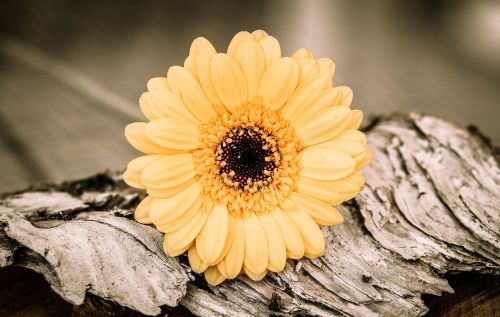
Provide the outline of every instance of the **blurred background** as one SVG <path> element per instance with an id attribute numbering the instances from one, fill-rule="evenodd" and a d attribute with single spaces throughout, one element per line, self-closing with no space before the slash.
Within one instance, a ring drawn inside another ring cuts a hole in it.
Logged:
<path id="1" fill-rule="evenodd" d="M 465 126 L 473 123 L 498 146 L 500 137 L 500 1 L 441 1 L 437 0 L 415 1 L 378 0 L 350 1 L 307 0 L 258 1 L 154 1 L 34 1 L 2 1 L 0 12 L 0 192 L 16 190 L 38 181 L 56 181 L 81 177 L 107 169 L 121 169 L 138 154 L 125 141 L 123 130 L 126 124 L 142 118 L 137 101 L 150 77 L 165 76 L 168 66 L 182 64 L 194 37 L 204 36 L 213 42 L 218 50 L 223 51 L 234 34 L 241 30 L 263 29 L 280 40 L 284 55 L 302 47 L 310 48 L 317 57 L 332 57 L 338 66 L 333 84 L 351 86 L 354 91 L 353 107 L 362 109 L 367 117 L 395 112 L 416 111 L 439 116 Z"/>

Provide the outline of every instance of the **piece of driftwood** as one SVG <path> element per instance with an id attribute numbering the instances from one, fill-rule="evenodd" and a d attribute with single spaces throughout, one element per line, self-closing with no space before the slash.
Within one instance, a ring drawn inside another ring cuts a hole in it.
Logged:
<path id="1" fill-rule="evenodd" d="M 133 221 L 133 210 L 144 194 L 125 186 L 119 174 L 108 173 L 82 180 L 55 185 L 39 185 L 22 192 L 3 195 L 0 205 L 0 267 L 21 266 L 41 273 L 56 293 L 69 302 L 79 306 L 91 294 L 148 315 L 158 315 L 167 308 L 181 305 L 197 316 L 267 316 L 271 315 L 358 316 L 420 316 L 428 310 L 421 298 L 422 294 L 439 295 L 443 292 L 454 292 L 443 275 L 449 272 L 474 272 L 496 278 L 500 275 L 500 171 L 497 153 L 478 133 L 465 130 L 433 117 L 410 114 L 380 119 L 367 128 L 368 142 L 374 153 L 373 163 L 363 172 L 367 180 L 366 188 L 354 199 L 338 207 L 346 220 L 341 226 L 322 229 L 328 245 L 325 256 L 315 260 L 289 261 L 283 272 L 270 274 L 260 283 L 244 277 L 225 282 L 217 287 L 209 287 L 201 277 L 190 271 L 185 257 L 171 258 L 162 252 L 162 235 L 153 228 Z"/>

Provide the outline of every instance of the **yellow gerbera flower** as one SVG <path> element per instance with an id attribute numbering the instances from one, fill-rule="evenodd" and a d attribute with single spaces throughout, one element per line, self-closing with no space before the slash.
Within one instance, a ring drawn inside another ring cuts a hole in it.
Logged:
<path id="1" fill-rule="evenodd" d="M 147 83 L 148 91 L 140 97 L 140 108 L 149 121 L 129 124 L 124 131 L 131 146 L 147 155 L 135 159 L 129 163 L 123 178 L 130 186 L 147 190 L 148 195 L 138 206 L 134 216 L 140 223 L 153 224 L 164 234 L 164 251 L 172 257 L 188 251 L 189 262 L 195 272 L 204 273 L 207 281 L 213 286 L 243 273 L 255 280 L 261 280 L 268 271 L 283 271 L 287 258 L 298 259 L 302 257 L 315 258 L 324 254 L 325 242 L 318 225 L 336 225 L 344 220 L 334 206 L 354 197 L 363 188 L 364 180 L 359 171 L 371 160 L 371 151 L 367 148 L 365 135 L 358 131 L 362 118 L 362 111 L 349 109 L 353 95 L 348 87 L 331 87 L 335 64 L 328 58 L 315 59 L 309 50 L 300 49 L 290 57 L 282 57 L 279 42 L 262 30 L 251 32 L 239 32 L 231 41 L 226 53 L 218 53 L 208 40 L 200 37 L 194 40 L 184 66 L 171 66 L 166 77 L 153 78 Z"/>

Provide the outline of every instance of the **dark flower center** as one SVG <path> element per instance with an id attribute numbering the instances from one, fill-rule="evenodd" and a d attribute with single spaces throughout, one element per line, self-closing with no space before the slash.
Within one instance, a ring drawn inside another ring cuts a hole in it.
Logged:
<path id="1" fill-rule="evenodd" d="M 277 167 L 276 161 L 273 154 L 276 150 L 276 145 L 269 144 L 269 139 L 274 137 L 269 133 L 259 128 L 246 128 L 235 128 L 229 131 L 223 141 L 220 142 L 215 151 L 221 154 L 217 157 L 220 167 L 219 174 L 227 174 L 233 182 L 237 182 L 240 189 L 247 185 L 251 185 L 257 182 L 262 181 L 263 186 L 268 184 L 268 179 Z"/>

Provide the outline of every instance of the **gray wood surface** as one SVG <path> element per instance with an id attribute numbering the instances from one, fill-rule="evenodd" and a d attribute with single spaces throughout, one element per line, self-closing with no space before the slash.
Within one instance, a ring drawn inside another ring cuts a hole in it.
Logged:
<path id="1" fill-rule="evenodd" d="M 56 185 L 46 185 L 15 194 L 4 194 L 0 206 L 0 267 L 23 266 L 42 274 L 57 294 L 75 305 L 81 305 L 89 293 L 149 315 L 160 314 L 161 307 L 181 305 L 197 316 L 278 316 L 301 315 L 328 316 L 419 316 L 427 312 L 421 294 L 439 295 L 454 291 L 443 276 L 448 272 L 474 272 L 498 279 L 500 272 L 500 202 L 500 167 L 497 153 L 478 135 L 434 117 L 413 114 L 384 118 L 374 123 L 367 133 L 369 146 L 374 150 L 374 160 L 364 172 L 367 182 L 366 187 L 356 198 L 338 207 L 346 220 L 342 225 L 322 228 L 327 244 L 326 255 L 315 260 L 288 261 L 284 272 L 269 274 L 263 281 L 255 282 L 243 276 L 214 287 L 208 286 L 202 277 L 191 272 L 185 257 L 169 258 L 161 249 L 162 235 L 153 228 L 131 220 L 133 209 L 143 195 L 124 184 L 119 174 L 101 175 L 84 180 Z"/>

